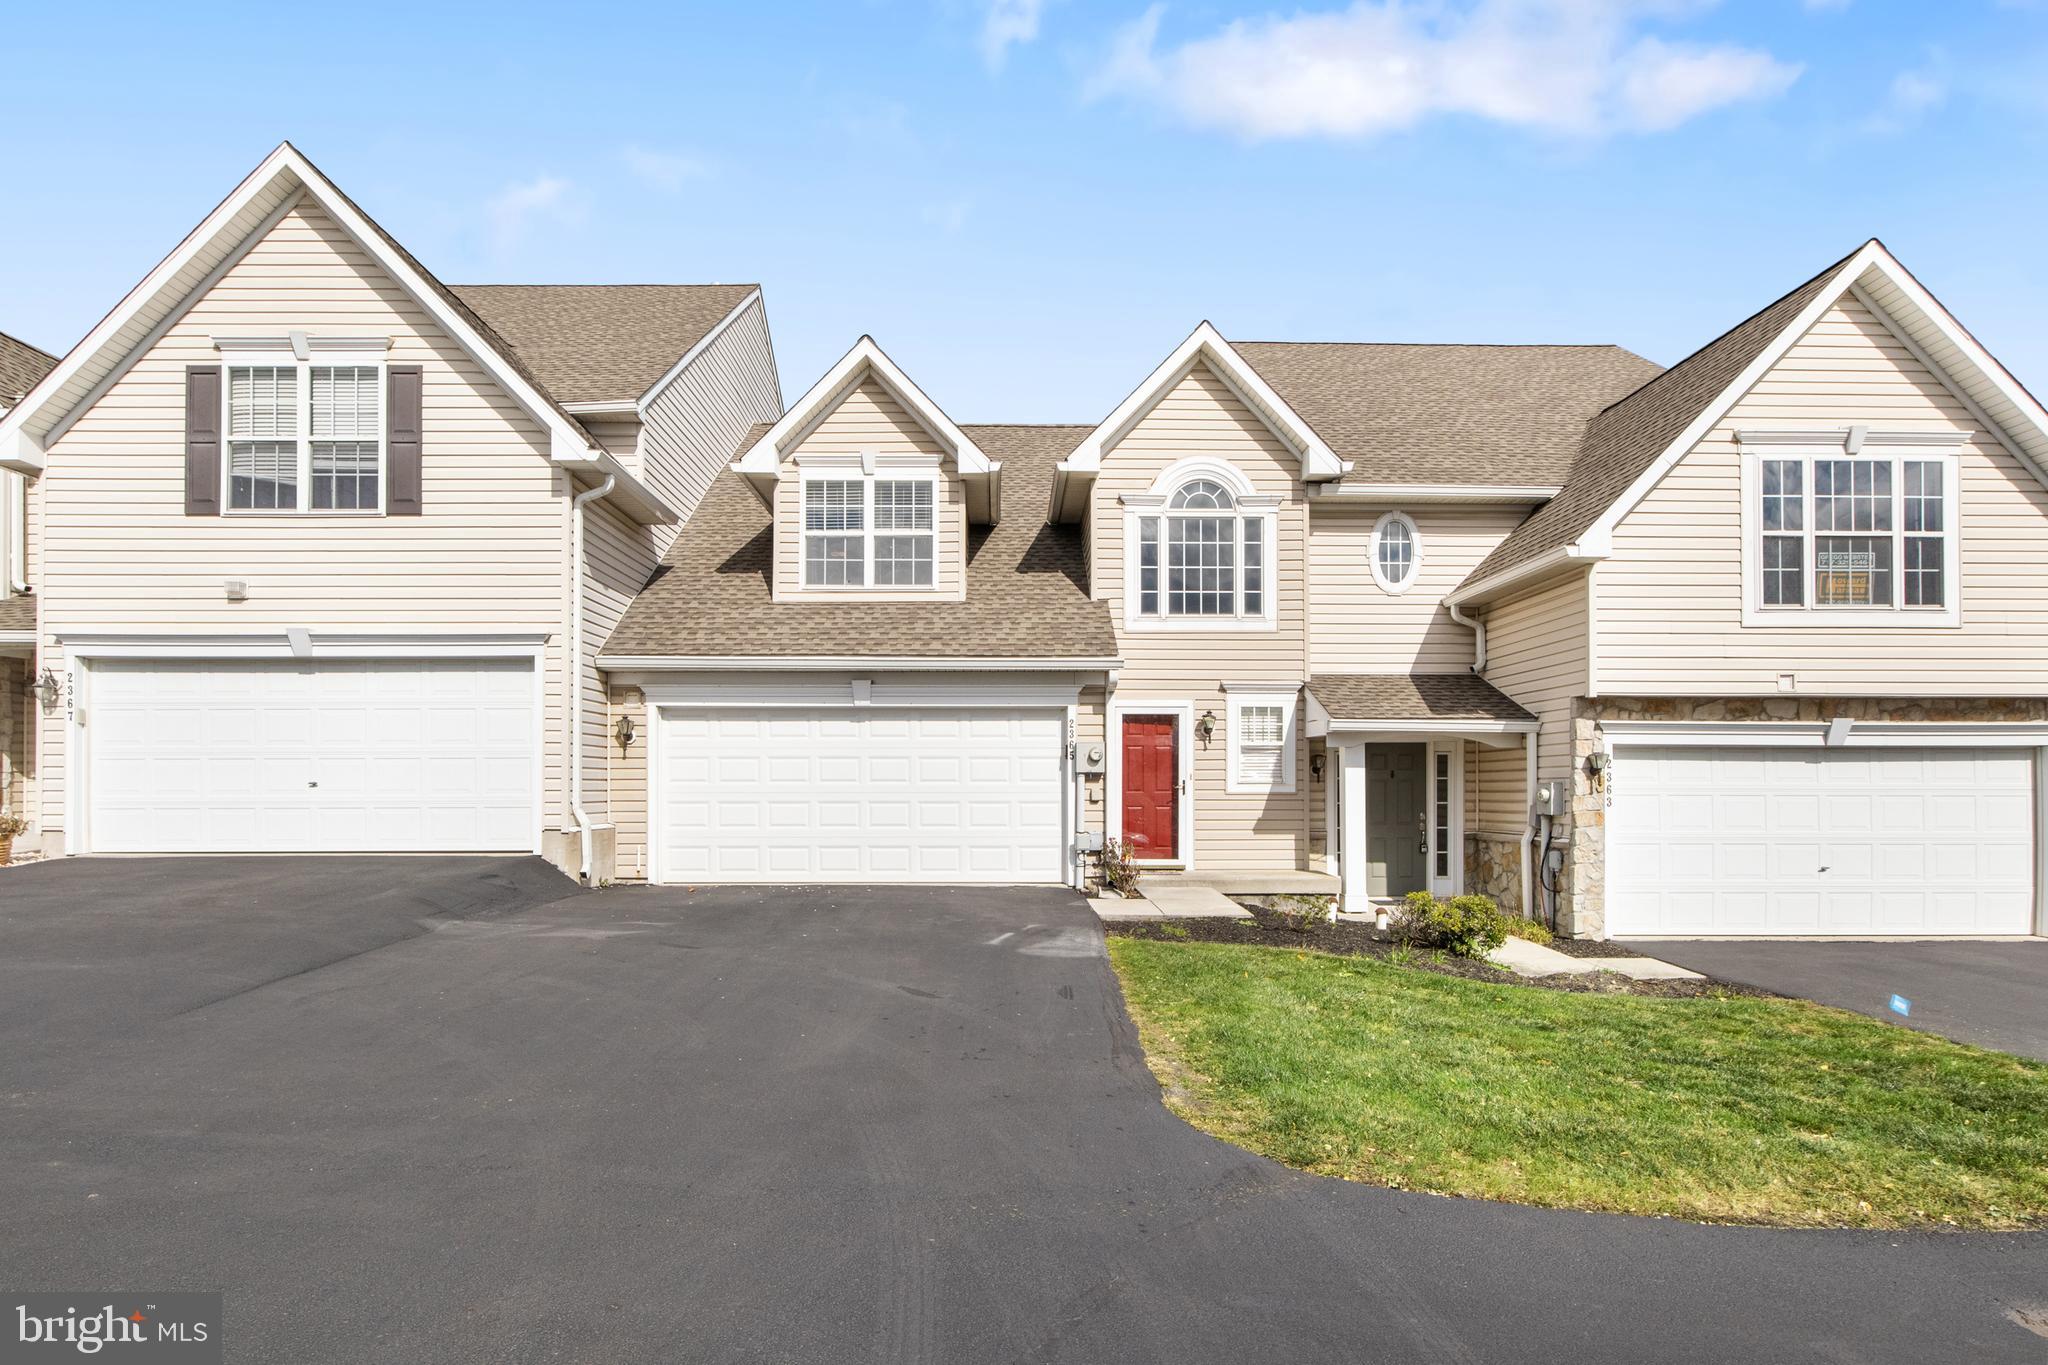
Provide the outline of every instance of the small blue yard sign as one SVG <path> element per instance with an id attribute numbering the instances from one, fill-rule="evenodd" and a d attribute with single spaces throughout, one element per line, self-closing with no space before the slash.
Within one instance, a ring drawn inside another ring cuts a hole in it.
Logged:
<path id="1" fill-rule="evenodd" d="M 1889 1006 L 1892 1011 L 1902 1016 L 1910 1016 L 1911 1010 L 1911 1001 L 1905 997 L 1893 993 L 1890 997 Z"/>

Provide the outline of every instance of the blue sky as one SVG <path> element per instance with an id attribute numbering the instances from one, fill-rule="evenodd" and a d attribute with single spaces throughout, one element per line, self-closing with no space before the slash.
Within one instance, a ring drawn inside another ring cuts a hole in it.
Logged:
<path id="1" fill-rule="evenodd" d="M 1237 339 L 1617 342 L 1667 364 L 1874 234 L 1879 236 L 2033 389 L 2048 393 L 2048 0 L 1463 0 L 1267 8 L 1189 0 L 950 0 L 729 7 L 414 4 L 25 7 L 10 14 L 0 118 L 11 132 L 0 231 L 0 328 L 52 349 L 68 347 L 282 137 L 293 140 L 448 282 L 762 281 L 791 399 L 863 332 L 870 332 L 960 421 L 1097 420 L 1203 317 Z"/>

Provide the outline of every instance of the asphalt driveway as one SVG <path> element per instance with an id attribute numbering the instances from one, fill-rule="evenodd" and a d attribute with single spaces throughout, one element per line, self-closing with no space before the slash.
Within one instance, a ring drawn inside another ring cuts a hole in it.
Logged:
<path id="1" fill-rule="evenodd" d="M 1977 941 L 1665 940 L 1629 942 L 1626 946 L 1720 979 L 1756 986 L 1783 995 L 1809 999 L 1990 1048 L 2048 1061 L 2048 939 Z M 1909 1001 L 1909 1014 L 1902 1017 L 1889 1008 L 1894 993 Z"/>
<path id="2" fill-rule="evenodd" d="M 1540 1211 L 1346 1185 L 1289 1171 L 1193 1132 L 1160 1106 L 1084 903 L 1054 890 L 619 890 L 582 894 L 531 860 L 277 860 L 81 861 L 0 872 L 0 1283 L 16 1288 L 225 1288 L 230 1360 L 1108 1362 L 1645 1360 L 2040 1361 L 2048 1345 L 2048 1237 L 1781 1232 Z"/>

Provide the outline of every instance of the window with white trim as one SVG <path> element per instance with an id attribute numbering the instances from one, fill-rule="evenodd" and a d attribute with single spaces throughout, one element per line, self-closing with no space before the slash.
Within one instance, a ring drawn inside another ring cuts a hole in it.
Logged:
<path id="1" fill-rule="evenodd" d="M 1905 621 L 1916 615 L 1953 620 L 1955 607 L 1957 457 L 1916 449 L 1885 451 L 1866 446 L 1860 451 L 1751 450 L 1750 557 L 1753 601 L 1758 616 Z"/>
<path id="2" fill-rule="evenodd" d="M 273 362 L 227 365 L 224 403 L 226 410 L 225 508 L 230 511 L 303 513 L 380 512 L 384 501 L 384 370 L 381 364 L 301 362 L 287 356 Z"/>
<path id="3" fill-rule="evenodd" d="M 1288 694 L 1231 694 L 1229 710 L 1229 790 L 1236 792 L 1293 792 L 1295 783 L 1294 738 L 1295 699 Z"/>
<path id="4" fill-rule="evenodd" d="M 1370 542 L 1370 569 L 1377 584 L 1386 592 L 1399 595 L 1412 586 L 1421 563 L 1421 539 L 1414 521 L 1404 512 L 1392 511 L 1383 515 L 1375 525 Z"/>
<path id="5" fill-rule="evenodd" d="M 806 587 L 932 588 L 936 582 L 936 482 L 929 477 L 849 474 L 806 477 L 803 486 L 803 582 Z"/>
<path id="6" fill-rule="evenodd" d="M 1217 479 L 1197 476 L 1180 483 L 1157 511 L 1143 511 L 1135 516 L 1136 617 L 1196 623 L 1270 620 L 1271 513 L 1263 508 L 1243 508 L 1239 496 Z"/>

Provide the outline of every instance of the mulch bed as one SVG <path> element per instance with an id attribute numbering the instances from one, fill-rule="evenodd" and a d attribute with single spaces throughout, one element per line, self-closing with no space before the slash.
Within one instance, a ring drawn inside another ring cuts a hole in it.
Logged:
<path id="1" fill-rule="evenodd" d="M 1558 938 L 1545 946 L 1567 956 L 1585 958 L 1632 958 L 1646 956 L 1612 941 L 1584 939 L 1568 939 Z"/>
<path id="2" fill-rule="evenodd" d="M 1368 923 L 1319 921 L 1300 932 L 1275 913 L 1254 910 L 1254 919 L 1192 918 L 1104 922 L 1106 936 L 1177 942 L 1207 942 L 1279 948 L 1388 960 L 1399 954 L 1405 959 L 1395 964 L 1472 980 L 1578 993 L 1622 994 L 1674 998 L 1739 995 L 1770 996 L 1771 992 L 1711 979 L 1638 981 L 1611 971 L 1527 978 L 1480 960 L 1457 957 L 1446 952 L 1409 947 Z M 1579 953 L 1575 956 L 1640 956 L 1623 951 L 1603 954 Z"/>

